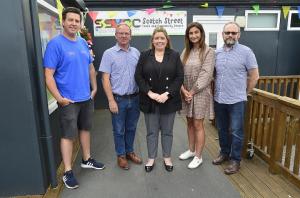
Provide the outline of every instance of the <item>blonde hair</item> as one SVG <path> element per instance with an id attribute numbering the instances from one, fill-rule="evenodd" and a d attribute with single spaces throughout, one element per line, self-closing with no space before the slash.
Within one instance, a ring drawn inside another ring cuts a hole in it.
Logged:
<path id="1" fill-rule="evenodd" d="M 161 26 L 157 26 L 154 30 L 152 34 L 150 47 L 151 49 L 155 49 L 153 43 L 154 35 L 157 33 L 162 32 L 165 36 L 167 40 L 167 43 L 166 48 L 171 49 L 171 43 L 170 38 L 166 30 Z"/>

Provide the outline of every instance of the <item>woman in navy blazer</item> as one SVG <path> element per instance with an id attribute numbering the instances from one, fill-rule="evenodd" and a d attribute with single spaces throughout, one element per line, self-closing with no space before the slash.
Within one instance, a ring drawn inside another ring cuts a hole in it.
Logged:
<path id="1" fill-rule="evenodd" d="M 173 170 L 173 165 L 171 159 L 171 152 L 173 137 L 173 127 L 176 111 L 181 109 L 181 103 L 180 88 L 183 82 L 183 68 L 179 53 L 171 49 L 170 39 L 165 29 L 161 27 L 157 27 L 152 34 L 151 45 L 151 49 L 142 52 L 139 59 L 135 74 L 135 79 L 140 91 L 140 110 L 144 112 L 147 131 L 148 162 L 146 163 L 145 168 L 146 172 L 150 172 L 154 166 L 154 161 L 157 156 L 158 136 L 160 130 L 161 132 L 162 148 L 165 168 L 169 172 Z"/>

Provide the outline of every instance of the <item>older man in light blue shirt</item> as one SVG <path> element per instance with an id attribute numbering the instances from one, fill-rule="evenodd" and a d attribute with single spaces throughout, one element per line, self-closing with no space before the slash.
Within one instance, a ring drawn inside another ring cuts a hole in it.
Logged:
<path id="1" fill-rule="evenodd" d="M 224 169 L 225 174 L 233 174 L 239 171 L 240 165 L 244 134 L 243 128 L 245 105 L 247 99 L 247 95 L 255 86 L 259 77 L 257 61 L 254 54 L 250 48 L 244 45 L 239 44 L 238 40 L 240 36 L 240 26 L 234 22 L 230 22 L 225 25 L 223 31 L 224 46 L 216 51 L 216 62 L 215 93 L 214 97 L 215 103 L 215 110 L 218 133 L 219 133 L 220 154 L 217 158 L 213 160 L 213 164 L 217 165 L 221 164 L 225 161 L 230 159 L 230 165 Z"/>
<path id="2" fill-rule="evenodd" d="M 140 113 L 139 108 L 138 88 L 134 78 L 135 71 L 140 53 L 136 48 L 130 46 L 129 43 L 131 39 L 131 31 L 128 25 L 124 23 L 117 25 L 115 35 L 117 44 L 104 52 L 99 69 L 102 73 L 102 79 L 103 87 L 109 103 L 109 108 L 112 114 L 112 120 L 115 149 L 117 157 L 117 162 L 120 168 L 127 170 L 130 169 L 127 160 L 128 159 L 134 162 L 141 165 L 142 161 L 134 152 L 134 141 L 136 130 L 136 128 Z"/>

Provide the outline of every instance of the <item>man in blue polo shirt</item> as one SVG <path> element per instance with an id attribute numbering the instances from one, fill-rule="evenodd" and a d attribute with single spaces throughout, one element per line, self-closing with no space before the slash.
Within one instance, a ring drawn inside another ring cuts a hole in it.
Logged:
<path id="1" fill-rule="evenodd" d="M 131 29 L 127 24 L 123 23 L 116 26 L 115 37 L 118 43 L 111 48 L 107 49 L 104 53 L 98 70 L 102 72 L 102 79 L 103 87 L 109 103 L 109 108 L 112 115 L 113 134 L 114 136 L 115 150 L 117 157 L 117 162 L 120 168 L 128 171 L 129 167 L 127 160 L 128 159 L 137 164 L 141 164 L 142 160 L 134 153 L 134 147 L 133 149 L 136 128 L 140 113 L 139 108 L 138 88 L 134 78 L 135 71 L 140 53 L 136 48 L 130 46 L 129 43 L 131 39 Z"/>
<path id="2" fill-rule="evenodd" d="M 219 156 L 211 162 L 215 165 L 218 165 L 230 159 L 229 166 L 224 169 L 225 174 L 235 174 L 240 168 L 241 154 L 243 143 L 244 133 L 243 129 L 245 105 L 247 100 L 247 94 L 250 93 L 255 86 L 259 77 L 258 66 L 254 53 L 249 47 L 239 44 L 238 40 L 240 37 L 240 28 L 238 24 L 234 22 L 230 22 L 224 25 L 223 32 L 224 46 L 216 51 L 216 62 L 215 93 L 214 98 L 215 112 L 218 132 L 219 136 L 220 152 Z"/>
<path id="3" fill-rule="evenodd" d="M 79 130 L 79 135 L 82 151 L 82 159 L 81 168 L 103 169 L 104 165 L 91 158 L 90 149 L 90 132 L 92 125 L 92 116 L 94 108 L 93 100 L 97 90 L 95 70 L 93 64 L 93 59 L 90 54 L 88 46 L 84 39 L 76 36 L 81 26 L 81 14 L 79 9 L 70 7 L 65 9 L 62 14 L 62 19 L 63 33 L 55 37 L 48 44 L 44 56 L 44 63 L 46 83 L 47 87 L 58 103 L 59 117 L 62 134 L 60 147 L 65 170 L 63 181 L 66 187 L 73 189 L 79 187 L 78 183 L 73 174 L 71 164 L 73 148 L 73 142 Z"/>

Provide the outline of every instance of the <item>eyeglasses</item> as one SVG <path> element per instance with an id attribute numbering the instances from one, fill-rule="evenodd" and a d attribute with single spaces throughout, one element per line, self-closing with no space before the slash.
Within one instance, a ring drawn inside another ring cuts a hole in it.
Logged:
<path id="1" fill-rule="evenodd" d="M 230 35 L 230 34 L 234 36 L 238 34 L 240 32 L 224 32 L 225 35 Z"/>
<path id="2" fill-rule="evenodd" d="M 125 36 L 129 36 L 131 34 L 127 32 L 117 32 L 118 35 Z"/>

